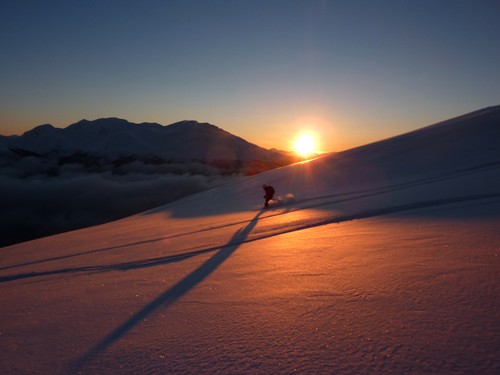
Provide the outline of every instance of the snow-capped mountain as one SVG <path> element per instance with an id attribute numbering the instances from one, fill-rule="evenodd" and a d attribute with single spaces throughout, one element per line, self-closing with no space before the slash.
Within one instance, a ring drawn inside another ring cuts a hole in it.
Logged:
<path id="1" fill-rule="evenodd" d="M 38 126 L 20 136 L 0 137 L 0 150 L 13 149 L 20 149 L 40 154 L 47 154 L 53 152 L 65 155 L 77 152 L 90 153 L 96 155 L 110 155 L 114 157 L 131 156 L 158 157 L 163 159 L 184 161 L 197 160 L 209 161 L 220 160 L 234 160 L 247 161 L 251 160 L 274 161 L 284 161 L 289 159 L 284 154 L 274 150 L 267 150 L 244 140 L 214 125 L 192 121 L 183 121 L 166 126 L 155 123 L 131 123 L 125 120 L 116 118 L 104 118 L 92 121 L 84 120 L 64 128 L 56 128 L 49 124 Z"/>
<path id="2" fill-rule="evenodd" d="M 486 109 L 370 145 L 269 171 L 209 190 L 118 221 L 3 248 L 0 260 L 1 369 L 4 374 L 27 373 L 172 373 L 193 374 L 238 373 L 370 374 L 375 373 L 469 373 L 496 374 L 500 372 L 499 320 L 500 270 L 500 106 Z M 274 185 L 277 197 L 269 209 L 262 210 L 262 184 Z"/>

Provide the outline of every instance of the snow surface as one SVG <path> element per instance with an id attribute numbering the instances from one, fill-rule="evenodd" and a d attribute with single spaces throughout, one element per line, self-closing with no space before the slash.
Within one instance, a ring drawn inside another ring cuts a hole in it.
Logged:
<path id="1" fill-rule="evenodd" d="M 364 373 L 500 373 L 500 274 L 500 124 L 498 120 L 499 106 L 466 118 L 460 118 L 375 144 L 260 174 L 118 221 L 1 249 L 0 278 L 0 370 L 2 374 L 27 373 L 259 373 L 359 374 Z M 264 183 L 274 185 L 281 200 L 267 210 L 261 210 Z M 431 134 L 440 133 L 435 143 Z"/>

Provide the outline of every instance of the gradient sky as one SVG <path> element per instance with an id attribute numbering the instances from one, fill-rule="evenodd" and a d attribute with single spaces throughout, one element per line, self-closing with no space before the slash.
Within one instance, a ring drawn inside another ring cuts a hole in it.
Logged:
<path id="1" fill-rule="evenodd" d="M 163 124 L 188 119 L 211 123 L 266 148 L 292 149 L 291 142 L 299 131 L 308 129 L 316 133 L 323 151 L 338 151 L 395 135 L 488 106 L 500 104 L 500 0 L 449 0 L 387 1 L 243 0 L 73 1 L 3 0 L 0 4 L 0 135 L 19 134 L 45 122 L 62 128 L 83 118 L 118 117 L 135 122 L 157 122 Z"/>

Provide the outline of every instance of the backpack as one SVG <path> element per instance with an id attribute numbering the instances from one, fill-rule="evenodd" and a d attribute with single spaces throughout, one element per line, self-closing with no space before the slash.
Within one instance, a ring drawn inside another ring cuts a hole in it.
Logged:
<path id="1" fill-rule="evenodd" d="M 265 190 L 267 195 L 270 196 L 274 195 L 275 191 L 273 187 L 271 186 L 267 186 Z"/>

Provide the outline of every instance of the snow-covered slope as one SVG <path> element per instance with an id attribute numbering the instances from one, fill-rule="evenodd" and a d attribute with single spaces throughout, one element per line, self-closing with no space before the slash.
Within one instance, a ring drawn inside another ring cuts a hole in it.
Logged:
<path id="1" fill-rule="evenodd" d="M 144 156 L 155 156 L 167 159 L 184 160 L 200 160 L 211 161 L 221 159 L 249 161 L 249 160 L 278 161 L 287 159 L 286 154 L 271 150 L 267 150 L 250 143 L 215 126 L 207 123 L 199 123 L 195 121 L 183 121 L 166 126 L 154 123 L 147 123 L 135 124 L 122 119 L 114 118 L 105 118 L 92 121 L 84 120 L 61 129 L 48 124 L 36 127 L 20 136 L 0 137 L 0 151 L 10 148 L 26 150 L 42 154 L 56 151 L 63 154 L 69 154 L 77 152 L 84 152 L 117 156 L 137 155 Z"/>
<path id="2" fill-rule="evenodd" d="M 492 374 L 500 372 L 499 274 L 500 258 L 500 197 L 499 106 L 375 144 L 267 172 L 115 222 L 1 249 L 0 274 L 1 318 L 1 373 L 336 373 L 473 373 Z M 264 183 L 274 185 L 280 200 L 267 210 L 261 210 Z"/>

